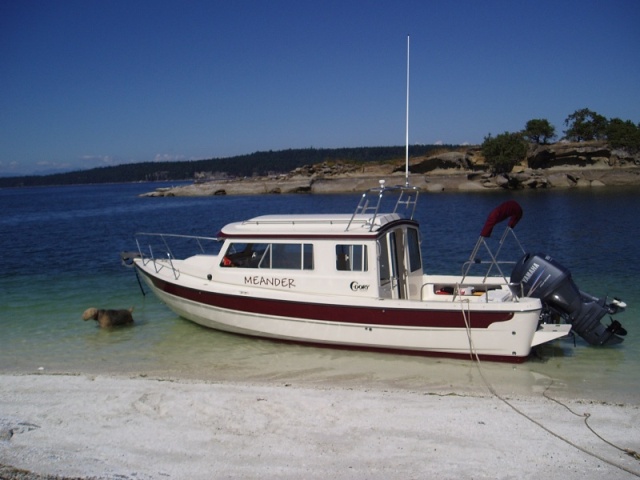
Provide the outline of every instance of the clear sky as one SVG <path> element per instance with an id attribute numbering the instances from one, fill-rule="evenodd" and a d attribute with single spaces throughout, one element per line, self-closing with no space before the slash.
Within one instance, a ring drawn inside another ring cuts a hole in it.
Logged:
<path id="1" fill-rule="evenodd" d="M 415 1 L 313 0 L 200 1 L 134 0 L 0 0 L 0 176 L 51 172 L 133 162 L 225 157 L 265 150 L 405 145 L 406 35 L 411 35 L 410 143 L 481 143 L 486 135 L 521 130 L 530 118 L 547 118 L 561 135 L 568 115 L 584 107 L 605 116 L 640 122 L 640 0 L 574 1 L 552 0 Z"/>

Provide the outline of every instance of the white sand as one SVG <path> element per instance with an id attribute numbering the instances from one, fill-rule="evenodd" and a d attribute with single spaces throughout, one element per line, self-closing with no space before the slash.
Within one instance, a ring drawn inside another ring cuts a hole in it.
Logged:
<path id="1" fill-rule="evenodd" d="M 136 378 L 53 375 L 0 375 L 0 463 L 36 473 L 126 480 L 239 478 L 340 479 L 436 478 L 441 479 L 635 478 L 640 476 L 640 461 L 597 438 L 585 425 L 584 418 L 571 413 L 566 407 L 542 397 L 508 397 L 508 403 L 566 440 L 554 436 L 491 394 L 470 396 L 448 392 L 362 389 L 194 382 Z M 621 448 L 640 451 L 640 405 L 609 405 L 573 401 L 567 405 L 578 414 L 590 413 L 589 424 L 600 436 Z"/>

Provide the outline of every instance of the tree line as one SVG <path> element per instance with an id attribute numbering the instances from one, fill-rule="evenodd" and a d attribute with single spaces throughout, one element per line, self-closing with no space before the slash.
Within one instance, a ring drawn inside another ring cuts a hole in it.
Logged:
<path id="1" fill-rule="evenodd" d="M 193 180 L 197 173 L 206 172 L 218 173 L 233 177 L 261 176 L 271 174 L 287 173 L 301 166 L 340 161 L 362 163 L 390 161 L 405 157 L 405 146 L 391 146 L 389 147 L 367 147 L 324 149 L 319 148 L 291 149 L 276 151 L 266 151 L 225 158 L 215 158 L 203 160 L 188 161 L 143 162 L 96 168 L 55 174 L 0 178 L 0 188 L 27 186 L 39 186 L 164 181 Z M 425 155 L 436 149 L 447 148 L 440 145 L 411 145 L 411 154 L 417 156 Z"/>
<path id="2" fill-rule="evenodd" d="M 640 123 L 635 125 L 632 121 L 615 118 L 609 119 L 587 108 L 583 108 L 575 111 L 565 119 L 564 124 L 567 128 L 564 132 L 563 140 L 574 142 L 580 142 L 596 140 L 606 140 L 612 148 L 625 150 L 631 154 L 640 153 Z M 532 119 L 527 122 L 523 130 L 519 132 L 505 132 L 494 137 L 490 134 L 486 136 L 482 145 L 482 152 L 488 165 L 494 173 L 505 173 L 511 171 L 513 167 L 524 159 L 530 144 L 546 144 L 551 140 L 557 137 L 555 127 L 546 119 Z"/>
<path id="3" fill-rule="evenodd" d="M 340 161 L 360 163 L 392 161 L 405 157 L 405 146 L 386 147 L 367 147 L 324 149 L 309 148 L 305 149 L 272 150 L 231 157 L 191 161 L 141 162 L 54 174 L 13 177 L 0 177 L 0 188 L 34 186 L 192 180 L 202 172 L 223 174 L 230 177 L 246 177 L 285 173 L 305 165 Z M 596 140 L 606 140 L 612 148 L 625 150 L 632 154 L 640 153 L 640 124 L 617 118 L 609 119 L 584 107 L 569 115 L 564 122 L 567 128 L 562 139 L 577 142 Z M 545 144 L 557 137 L 555 127 L 547 119 L 532 119 L 527 122 L 524 129 L 518 132 L 505 132 L 494 137 L 490 133 L 485 137 L 481 149 L 488 165 L 494 173 L 508 172 L 525 158 L 529 145 Z M 435 150 L 454 146 L 430 145 L 411 145 L 411 156 L 424 156 Z"/>

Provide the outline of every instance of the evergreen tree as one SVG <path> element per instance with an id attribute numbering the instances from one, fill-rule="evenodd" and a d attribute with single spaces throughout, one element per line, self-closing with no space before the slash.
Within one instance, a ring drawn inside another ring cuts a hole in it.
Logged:
<path id="1" fill-rule="evenodd" d="M 568 127 L 565 131 L 565 136 L 568 140 L 580 142 L 582 141 L 597 140 L 606 138 L 607 121 L 605 117 L 586 108 L 575 111 L 573 114 L 568 116 L 564 123 Z"/>
<path id="2" fill-rule="evenodd" d="M 525 139 L 531 142 L 539 144 L 546 144 L 548 140 L 550 140 L 555 137 L 555 127 L 549 123 L 549 121 L 545 119 L 531 119 L 526 124 L 525 129 L 522 133 Z"/>
<path id="3" fill-rule="evenodd" d="M 630 120 L 624 121 L 618 118 L 609 119 L 607 130 L 607 138 L 610 144 L 614 148 L 618 148 L 626 150 L 632 154 L 640 151 L 640 125 L 636 125 L 632 122 Z"/>
<path id="4" fill-rule="evenodd" d="M 484 139 L 482 146 L 482 152 L 488 165 L 491 167 L 492 172 L 497 173 L 508 173 L 519 163 L 525 158 L 527 150 L 527 145 L 520 133 L 514 133 L 506 132 L 495 137 L 490 134 Z"/>

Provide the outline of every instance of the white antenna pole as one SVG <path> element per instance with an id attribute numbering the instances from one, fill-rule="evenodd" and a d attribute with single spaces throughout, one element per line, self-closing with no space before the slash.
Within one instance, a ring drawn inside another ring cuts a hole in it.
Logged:
<path id="1" fill-rule="evenodd" d="M 407 56 L 406 93 L 406 122 L 405 145 L 405 185 L 409 187 L 409 54 L 410 38 L 408 34 L 407 39 Z"/>

